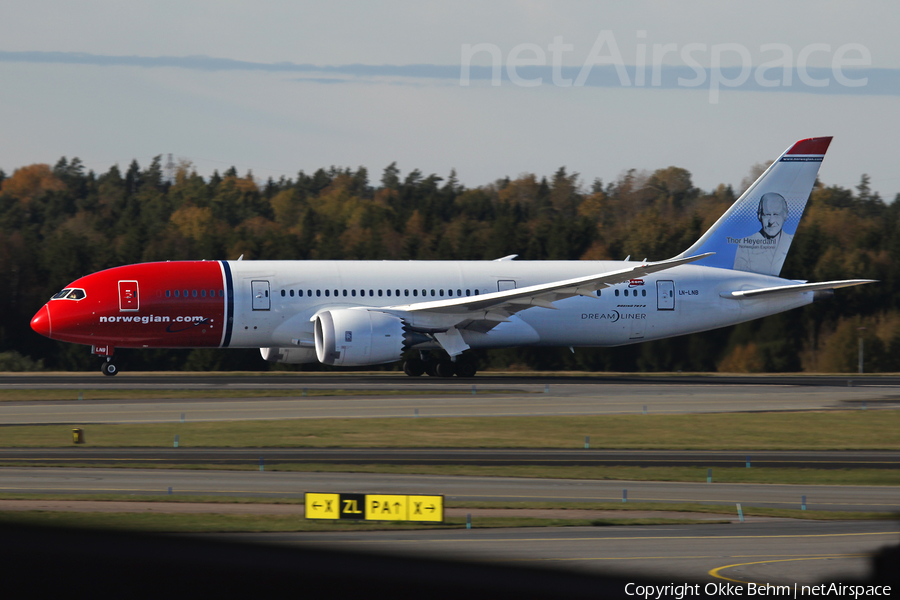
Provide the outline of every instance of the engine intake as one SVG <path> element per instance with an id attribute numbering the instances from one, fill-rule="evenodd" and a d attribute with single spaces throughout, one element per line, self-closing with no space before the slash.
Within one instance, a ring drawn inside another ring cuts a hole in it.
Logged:
<path id="1" fill-rule="evenodd" d="M 315 316 L 314 321 L 316 356 L 321 363 L 330 365 L 359 366 L 381 364 L 399 360 L 405 348 L 404 333 L 404 325 L 399 318 L 375 311 L 351 309 L 341 309 L 321 312 Z"/>

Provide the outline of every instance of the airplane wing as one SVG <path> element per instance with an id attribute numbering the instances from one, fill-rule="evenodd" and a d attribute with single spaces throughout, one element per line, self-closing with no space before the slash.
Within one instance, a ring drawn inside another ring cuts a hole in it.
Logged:
<path id="1" fill-rule="evenodd" d="M 507 322 L 512 314 L 534 307 L 556 309 L 554 302 L 574 296 L 596 297 L 594 293 L 599 289 L 706 258 L 709 254 L 700 255 L 642 264 L 614 271 L 470 297 L 366 309 L 391 314 L 401 318 L 410 326 L 419 331 L 434 335 L 437 340 L 452 356 L 467 348 L 459 333 L 459 329 L 469 329 L 482 332 L 488 331 L 502 322 Z"/>
<path id="2" fill-rule="evenodd" d="M 759 296 L 803 292 L 825 290 L 830 290 L 876 282 L 878 280 L 863 280 L 844 280 L 814 283 L 807 283 L 750 290 L 725 292 L 720 293 L 720 297 L 737 299 L 757 297 Z"/>

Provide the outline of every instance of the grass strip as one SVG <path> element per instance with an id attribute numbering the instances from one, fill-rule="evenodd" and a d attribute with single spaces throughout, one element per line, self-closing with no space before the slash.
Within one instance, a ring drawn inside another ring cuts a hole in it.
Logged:
<path id="1" fill-rule="evenodd" d="M 440 529 L 458 529 L 466 527 L 466 518 L 450 518 L 441 524 L 429 524 L 402 522 L 356 522 L 308 520 L 294 516 L 268 515 L 231 515 L 204 513 L 182 514 L 173 513 L 159 514 L 131 513 L 83 513 L 56 511 L 0 511 L 0 522 L 12 524 L 177 533 L 291 532 L 310 531 L 354 531 Z M 522 517 L 480 517 L 472 521 L 472 528 L 555 527 L 628 525 L 651 525 L 711 523 L 689 519 L 662 519 L 658 518 L 642 519 L 562 519 Z"/>
<path id="2" fill-rule="evenodd" d="M 624 466 L 594 467 L 439 465 L 393 465 L 377 464 L 365 465 L 318 463 L 278 463 L 265 465 L 266 471 L 413 474 L 451 476 L 473 476 L 633 481 L 706 482 L 707 469 L 700 467 L 630 467 Z M 801 485 L 900 486 L 900 470 L 876 469 L 737 468 L 715 467 L 713 482 L 718 483 L 745 483 Z M 27 467 L 86 468 L 135 468 L 196 470 L 258 471 L 258 463 L 254 461 L 244 465 L 229 463 L 183 464 L 154 461 L 133 461 L 128 459 L 111 463 L 93 463 L 52 459 L 38 464 L 31 462 L 0 461 L 0 467 Z"/>
<path id="3" fill-rule="evenodd" d="M 180 436 L 180 447 L 279 448 L 311 447 L 378 448 L 581 448 L 586 435 L 598 449 L 735 450 L 745 452 L 774 450 L 900 450 L 900 411 L 840 411 L 784 413 L 729 413 L 666 415 L 613 415 L 591 416 L 340 419 L 314 419 L 134 424 L 95 424 L 84 426 L 86 447 L 172 447 L 175 433 Z M 5 447 L 64 447 L 72 445 L 72 425 L 17 425 L 0 428 L 0 442 Z"/>
<path id="4" fill-rule="evenodd" d="M 479 476 L 638 481 L 706 482 L 706 468 L 692 467 L 582 467 L 439 465 L 369 465 L 302 463 L 279 463 L 265 466 L 267 471 L 368 473 Z M 748 483 L 806 485 L 867 485 L 890 486 L 900 485 L 900 471 L 884 469 L 838 469 L 760 468 L 753 469 L 719 467 L 715 469 L 714 483 Z M 99 466 L 115 468 L 146 468 L 192 470 L 222 470 L 255 471 L 259 468 L 255 463 L 246 465 L 226 464 L 173 464 L 162 462 L 132 462 L 128 460 Z M 98 468 L 97 463 L 60 462 L 48 461 L 39 467 Z M 22 463 L 0 462 L 0 466 L 16 467 Z"/>

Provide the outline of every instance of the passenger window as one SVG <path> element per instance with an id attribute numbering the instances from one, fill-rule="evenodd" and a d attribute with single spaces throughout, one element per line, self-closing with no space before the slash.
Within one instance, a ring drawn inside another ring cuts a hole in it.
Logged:
<path id="1" fill-rule="evenodd" d="M 615 291 L 615 295 L 617 298 L 620 294 L 620 292 L 617 288 Z"/>
<path id="2" fill-rule="evenodd" d="M 413 289 L 413 295 L 414 297 L 418 296 L 418 291 L 417 289 Z"/>
<path id="3" fill-rule="evenodd" d="M 442 298 L 444 295 L 444 290 L 442 289 L 439 290 L 439 294 Z"/>
<path id="4" fill-rule="evenodd" d="M 479 290 L 477 289 L 474 290 L 474 295 L 477 296 L 479 295 Z"/>
<path id="5" fill-rule="evenodd" d="M 357 294 L 355 289 L 354 289 L 352 290 L 351 291 L 351 295 L 352 297 L 356 297 Z"/>
<path id="6" fill-rule="evenodd" d="M 334 290 L 334 295 L 336 298 L 339 294 L 338 295 L 338 290 Z"/>
<path id="7" fill-rule="evenodd" d="M 391 297 L 391 290 L 389 289 L 387 290 L 386 291 L 387 296 Z"/>
<path id="8" fill-rule="evenodd" d="M 596 289 L 596 296 L 600 297 L 602 292 L 602 291 L 598 289 L 597 291 Z"/>
<path id="9" fill-rule="evenodd" d="M 409 296 L 409 291 L 410 290 L 406 289 L 404 291 L 404 296 Z"/>
<path id="10" fill-rule="evenodd" d="M 380 288 L 378 291 L 378 296 L 381 297 L 382 295 L 382 291 Z"/>
<path id="11" fill-rule="evenodd" d="M 316 295 L 317 297 L 321 297 L 321 290 L 316 290 Z"/>
<path id="12" fill-rule="evenodd" d="M 174 290 L 174 297 L 176 297 L 176 298 L 180 297 L 180 293 L 178 289 Z"/>
<path id="13" fill-rule="evenodd" d="M 281 296 L 284 297 L 286 296 L 286 292 L 283 288 L 281 291 Z"/>
<path id="14" fill-rule="evenodd" d="M 326 289 L 325 292 L 325 296 L 328 297 L 330 296 L 330 290 Z"/>
<path id="15" fill-rule="evenodd" d="M 462 293 L 460 289 L 457 289 L 457 296 L 460 297 L 462 296 Z"/>
<path id="16" fill-rule="evenodd" d="M 170 290 L 166 290 L 165 295 L 168 299 L 171 295 L 171 291 Z"/>
<path id="17" fill-rule="evenodd" d="M 398 298 L 400 295 L 400 290 L 398 289 L 396 291 L 395 289 L 395 294 Z"/>
<path id="18" fill-rule="evenodd" d="M 422 291 L 422 295 L 423 297 L 427 296 L 427 290 L 423 289 Z"/>
<path id="19" fill-rule="evenodd" d="M 292 288 L 289 293 L 290 298 L 291 297 L 294 297 L 294 291 Z"/>
<path id="20" fill-rule="evenodd" d="M 645 297 L 647 294 L 647 293 L 646 289 L 642 290 L 641 289 L 642 295 L 643 296 Z"/>
<path id="21" fill-rule="evenodd" d="M 297 296 L 299 297 L 303 297 L 304 294 L 302 289 L 298 289 L 297 292 Z"/>
<path id="22" fill-rule="evenodd" d="M 431 289 L 431 296 L 434 297 L 435 295 L 435 290 L 433 289 Z"/>
<path id="23" fill-rule="evenodd" d="M 369 296 L 372 297 L 374 296 L 374 290 L 371 290 L 370 288 L 369 292 Z"/>
<path id="24" fill-rule="evenodd" d="M 221 288 L 218 292 L 218 296 L 221 298 L 224 298 L 224 290 L 221 290 Z"/>
<path id="25" fill-rule="evenodd" d="M 307 290 L 307 295 L 308 297 L 312 297 L 312 290 Z"/>
<path id="26" fill-rule="evenodd" d="M 469 289 L 466 290 L 466 295 L 467 297 L 471 295 Z"/>

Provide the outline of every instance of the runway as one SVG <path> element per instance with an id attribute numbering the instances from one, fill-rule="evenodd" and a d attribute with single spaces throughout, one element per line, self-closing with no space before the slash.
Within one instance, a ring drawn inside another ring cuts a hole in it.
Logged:
<path id="1" fill-rule="evenodd" d="M 239 396 L 259 389 L 287 392 L 285 397 L 227 398 L 78 400 L 79 392 L 87 387 L 59 383 L 17 384 L 15 388 L 0 385 L 0 389 L 65 389 L 71 391 L 72 400 L 11 400 L 0 402 L 0 424 L 151 423 L 186 421 L 265 420 L 343 418 L 554 416 L 574 416 L 640 414 L 669 414 L 856 409 L 900 409 L 900 387 L 855 387 L 760 385 L 754 384 L 661 385 L 649 383 L 622 384 L 590 383 L 540 385 L 512 383 L 448 387 L 444 384 L 419 384 L 396 395 L 397 383 L 370 384 L 344 381 L 338 385 L 308 384 L 301 387 L 258 380 L 256 384 L 235 383 L 179 384 L 166 383 L 129 384 L 125 387 L 103 388 L 108 391 L 134 389 L 156 391 L 186 390 L 195 395 L 206 390 L 226 390 Z M 307 395 L 318 391 L 336 394 L 327 396 Z M 341 394 L 339 390 L 352 390 L 356 395 Z"/>
<path id="2" fill-rule="evenodd" d="M 877 522 L 781 522 L 775 523 L 749 523 L 726 525 L 681 525 L 634 527 L 511 529 L 499 530 L 479 529 L 417 532 L 407 531 L 318 534 L 314 533 L 232 534 L 217 536 L 225 539 L 300 546 L 307 548 L 327 548 L 464 560 L 562 569 L 641 580 L 650 577 L 665 583 L 698 582 L 702 584 L 736 582 L 779 585 L 812 584 L 824 581 L 861 580 L 869 576 L 871 555 L 885 547 L 896 545 L 900 532 L 897 523 Z"/>
<path id="3" fill-rule="evenodd" d="M 415 465 L 544 466 L 556 467 L 573 466 L 595 467 L 612 466 L 654 467 L 745 468 L 749 459 L 752 468 L 881 469 L 900 469 L 900 451 L 764 451 L 753 453 L 726 451 L 587 450 L 525 449 L 466 449 L 302 448 L 290 449 L 268 448 L 173 448 L 169 449 L 121 448 L 88 448 L 72 447 L 39 449 L 21 448 L 0 449 L 0 463 L 36 466 L 51 464 L 72 464 L 98 466 L 110 466 L 118 464 L 175 465 L 256 465 L 261 457 L 268 466 L 302 463 L 367 465 L 374 464 Z"/>
<path id="4" fill-rule="evenodd" d="M 555 377 L 479 376 L 470 380 L 411 379 L 394 374 L 372 375 L 320 374 L 248 376 L 151 375 L 126 373 L 115 378 L 90 375 L 34 376 L 0 376 L 0 389 L 62 389 L 72 391 L 72 400 L 0 402 L 0 424 L 172 423 L 202 421 L 409 417 L 413 418 L 568 415 L 665 414 L 771 411 L 888 410 L 900 408 L 900 378 L 796 377 Z M 26 466 L 0 468 L 0 493 L 157 495 L 210 495 L 301 498 L 304 492 L 440 494 L 448 501 L 621 502 L 624 489 L 630 502 L 693 503 L 751 507 L 798 508 L 804 495 L 809 510 L 900 513 L 900 487 L 686 483 L 408 475 L 166 469 L 102 468 L 111 464 L 178 464 L 257 465 L 261 455 L 267 465 L 295 462 L 361 464 L 577 465 L 688 466 L 703 468 L 744 467 L 747 453 L 573 450 L 212 449 L 61 449 L 0 449 L 0 462 Z M 785 520 L 722 525 L 495 530 L 302 534 L 252 534 L 228 536 L 235 539 L 314 547 L 324 545 L 382 553 L 404 553 L 659 578 L 702 581 L 814 582 L 867 576 L 869 554 L 900 540 L 897 522 L 823 522 Z M 752 467 L 899 468 L 900 452 L 752 452 Z M 79 390 L 187 390 L 200 396 L 187 399 L 135 399 L 77 400 Z M 274 398 L 239 397 L 261 389 L 283 391 L 287 396 Z M 91 464 L 84 468 L 35 468 L 35 464 Z M 352 390 L 357 395 L 313 396 L 318 391 Z M 227 390 L 234 398 L 203 397 L 203 391 Z"/>
<path id="5" fill-rule="evenodd" d="M 224 495 L 278 498 L 283 497 L 302 498 L 305 492 L 410 494 L 444 495 L 447 501 L 621 502 L 623 488 L 628 490 L 628 500 L 635 502 L 695 503 L 783 508 L 800 508 L 802 496 L 806 496 L 808 510 L 828 510 L 900 513 L 900 488 L 884 486 L 741 484 L 583 480 L 391 474 L 200 470 L 65 468 L 0 468 L 0 492 L 9 493 L 131 494 L 136 495 L 165 494 L 171 486 L 174 495 Z"/>
<path id="6" fill-rule="evenodd" d="M 473 384 L 559 385 L 638 384 L 663 386 L 672 385 L 767 385 L 833 387 L 900 387 L 900 375 L 853 374 L 823 375 L 770 375 L 667 374 L 559 373 L 528 374 L 483 372 L 472 378 L 438 378 L 428 377 L 410 378 L 399 372 L 355 372 L 350 370 L 327 372 L 284 372 L 235 373 L 129 372 L 126 368 L 115 377 L 105 377 L 97 372 L 59 372 L 36 375 L 31 373 L 0 373 L 0 388 L 8 386 L 85 385 L 107 387 L 166 384 L 175 386 L 210 385 L 288 385 L 292 386 L 315 385 L 343 386 L 349 383 L 364 386 L 387 384 L 409 386 L 436 385 L 465 388 Z"/>

